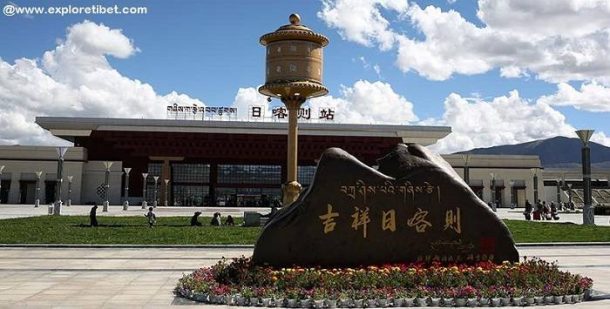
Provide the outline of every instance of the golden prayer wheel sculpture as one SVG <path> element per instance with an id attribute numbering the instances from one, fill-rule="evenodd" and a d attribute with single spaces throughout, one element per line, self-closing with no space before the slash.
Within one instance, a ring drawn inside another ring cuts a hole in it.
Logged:
<path id="1" fill-rule="evenodd" d="M 266 47 L 266 83 L 257 90 L 263 95 L 278 98 L 286 105 L 289 115 L 288 149 L 287 160 L 287 182 L 284 186 L 283 193 L 283 205 L 286 206 L 295 201 L 300 193 L 301 187 L 297 180 L 297 157 L 298 137 L 297 114 L 301 106 L 308 98 L 326 95 L 329 90 L 322 84 L 323 64 L 323 48 L 330 42 L 325 36 L 314 32 L 302 24 L 298 14 L 291 14 L 289 18 L 290 24 L 282 26 L 275 31 L 264 35 L 260 39 L 260 43 Z"/>

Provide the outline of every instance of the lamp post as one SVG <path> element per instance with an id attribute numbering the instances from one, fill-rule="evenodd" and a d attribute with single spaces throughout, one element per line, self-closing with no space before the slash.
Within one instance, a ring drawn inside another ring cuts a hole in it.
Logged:
<path id="1" fill-rule="evenodd" d="M 142 189 L 143 194 L 142 205 L 142 209 L 146 209 L 147 205 L 147 189 L 146 191 L 147 185 L 147 181 L 148 173 L 142 173 L 143 181 L 143 191 Z"/>
<path id="2" fill-rule="evenodd" d="M 568 185 L 568 208 L 569 206 L 570 210 L 575 210 L 573 209 L 572 208 L 572 185 L 570 182 Z"/>
<path id="3" fill-rule="evenodd" d="M 39 207 L 40 203 L 40 183 L 42 172 L 43 171 L 37 171 L 36 174 L 37 178 L 36 187 L 36 193 L 35 206 L 36 208 Z"/>
<path id="4" fill-rule="evenodd" d="M 533 176 L 534 200 L 534 204 L 537 205 L 538 201 L 538 179 L 537 175 L 538 169 L 536 168 L 532 168 L 531 171 Z"/>
<path id="5" fill-rule="evenodd" d="M 56 187 L 57 185 L 55 202 L 53 210 L 53 215 L 57 216 L 61 216 L 61 208 L 62 204 L 61 197 L 61 193 L 63 178 L 62 173 L 63 175 L 63 170 L 64 156 L 68 148 L 69 147 L 57 147 L 58 161 L 57 178 Z"/>
<path id="6" fill-rule="evenodd" d="M 105 184 L 104 182 L 105 189 L 103 207 L 103 212 L 108 212 L 109 202 L 109 194 L 110 186 L 109 181 L 110 169 L 113 164 L 113 162 L 106 161 L 102 164 L 104 164 L 105 170 Z"/>
<path id="7" fill-rule="evenodd" d="M 153 176 L 153 178 L 155 182 L 154 192 L 154 196 L 153 207 L 155 207 L 156 208 L 158 204 L 157 198 L 158 182 L 159 176 Z"/>
<path id="8" fill-rule="evenodd" d="M 72 184 L 73 176 L 67 176 L 68 180 L 68 189 L 67 206 L 71 206 L 71 200 Z"/>
<path id="9" fill-rule="evenodd" d="M 128 192 L 129 188 L 129 174 L 131 170 L 131 168 L 124 168 L 125 176 L 124 198 L 123 205 L 123 210 L 128 210 L 129 204 L 129 200 L 128 202 L 129 196 Z"/>
<path id="10" fill-rule="evenodd" d="M 556 190 L 557 206 L 560 207 L 561 199 L 561 181 L 562 180 L 558 179 L 556 181 Z"/>
<path id="11" fill-rule="evenodd" d="M 591 179 L 591 171 L 590 152 L 589 141 L 594 131 L 595 130 L 579 130 L 575 132 L 583 143 L 582 152 L 582 160 L 583 182 L 584 203 L 583 212 L 583 225 L 594 225 L 594 214 L 593 209 L 591 204 L 592 200 Z"/>
<path id="12" fill-rule="evenodd" d="M 493 173 L 490 173 L 491 179 L 491 189 L 492 209 L 495 213 L 496 211 L 496 203 L 495 181 L 495 176 L 497 176 Z"/>
<path id="13" fill-rule="evenodd" d="M 511 197 L 510 196 L 511 204 L 511 209 L 514 209 L 515 207 L 516 202 L 515 197 L 515 191 L 514 187 L 515 181 L 513 180 L 512 179 L 509 183 L 510 187 L 510 191 Z"/>
<path id="14" fill-rule="evenodd" d="M 2 185 L 1 187 L 2 181 L 2 173 L 5 167 L 5 165 L 0 165 L 0 205 L 2 201 L 2 189 L 1 191 Z"/>
<path id="15" fill-rule="evenodd" d="M 165 186 L 164 195 L 164 206 L 169 206 L 168 203 L 168 184 L 170 180 L 168 179 L 164 179 Z"/>
<path id="16" fill-rule="evenodd" d="M 287 206 L 296 200 L 300 194 L 301 186 L 297 181 L 297 170 L 298 130 L 297 118 L 301 106 L 308 98 L 326 95 L 329 91 L 322 83 L 323 57 L 323 49 L 329 42 L 325 36 L 314 32 L 307 27 L 301 24 L 300 16 L 292 13 L 289 18 L 290 24 L 282 26 L 275 31 L 261 36 L 259 42 L 266 47 L 266 83 L 257 89 L 260 93 L 269 97 L 279 98 L 287 108 L 289 121 L 287 153 L 287 175 L 286 182 L 283 186 L 283 205 Z"/>
<path id="17" fill-rule="evenodd" d="M 462 158 L 464 162 L 464 169 L 463 174 L 464 172 L 464 176 L 463 178 L 467 185 L 469 185 L 469 179 L 470 181 L 469 174 L 469 168 L 468 164 L 469 164 L 470 155 L 468 154 L 464 154 L 463 153 Z"/>

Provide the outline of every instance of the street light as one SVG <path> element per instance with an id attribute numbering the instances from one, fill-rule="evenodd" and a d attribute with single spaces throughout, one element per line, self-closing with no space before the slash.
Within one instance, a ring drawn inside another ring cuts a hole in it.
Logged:
<path id="1" fill-rule="evenodd" d="M 534 198 L 534 204 L 537 205 L 538 201 L 538 175 L 537 177 L 538 169 L 536 168 L 531 169 L 531 170 L 533 177 Z"/>
<path id="2" fill-rule="evenodd" d="M 103 206 L 103 212 L 108 212 L 109 202 L 109 192 L 110 188 L 109 179 L 110 169 L 113 164 L 113 162 L 106 161 L 102 164 L 104 164 L 105 170 L 105 184 L 104 182 L 105 190 Z"/>
<path id="3" fill-rule="evenodd" d="M 511 209 L 514 209 L 516 203 L 515 198 L 515 191 L 514 187 L 515 181 L 513 180 L 512 179 L 509 183 L 510 187 L 511 201 Z"/>
<path id="4" fill-rule="evenodd" d="M 462 158 L 464 162 L 464 169 L 463 174 L 464 172 L 464 176 L 463 178 L 466 184 L 469 185 L 469 168 L 468 164 L 469 164 L 470 155 L 468 154 L 464 154 L 463 153 Z"/>
<path id="5" fill-rule="evenodd" d="M 61 197 L 61 193 L 63 178 L 62 173 L 63 175 L 63 170 L 64 156 L 68 148 L 69 147 L 57 147 L 58 161 L 57 178 L 56 187 L 57 185 L 55 202 L 53 211 L 53 215 L 57 216 L 61 216 L 61 208 L 62 204 Z"/>
<path id="6" fill-rule="evenodd" d="M 147 205 L 147 193 L 146 189 L 147 185 L 147 181 L 148 173 L 142 173 L 143 181 L 143 196 L 142 205 L 142 209 L 146 209 Z"/>
<path id="7" fill-rule="evenodd" d="M 0 165 L 0 205 L 2 201 L 2 195 L 1 191 L 2 192 L 1 188 L 2 178 L 2 173 L 5 167 L 4 165 Z"/>
<path id="8" fill-rule="evenodd" d="M 593 209 L 591 203 L 592 199 L 591 182 L 591 171 L 590 152 L 589 141 L 594 131 L 595 130 L 577 130 L 576 133 L 582 142 L 583 143 L 582 152 L 582 160 L 583 182 L 584 203 L 583 212 L 583 225 L 594 225 L 594 214 Z"/>
<path id="9" fill-rule="evenodd" d="M 568 185 L 568 206 L 570 209 L 571 210 L 575 210 L 572 207 L 572 185 L 570 182 Z"/>
<path id="10" fill-rule="evenodd" d="M 71 200 L 72 184 L 73 176 L 67 176 L 68 180 L 68 189 L 67 206 L 71 206 Z"/>
<path id="11" fill-rule="evenodd" d="M 156 208 L 158 204 L 157 197 L 158 186 L 158 182 L 159 176 L 153 176 L 153 178 L 155 182 L 154 192 L 154 196 L 153 207 L 155 207 Z"/>
<path id="12" fill-rule="evenodd" d="M 168 203 L 168 184 L 170 180 L 168 179 L 164 179 L 165 184 L 164 197 L 164 206 L 169 206 Z"/>
<path id="13" fill-rule="evenodd" d="M 38 171 L 35 173 L 37 177 L 36 190 L 36 194 L 35 207 L 39 207 L 40 203 L 40 183 L 42 172 L 43 171 Z"/>
<path id="14" fill-rule="evenodd" d="M 496 200 L 495 194 L 496 196 L 495 187 L 495 177 L 494 173 L 490 173 L 491 178 L 491 186 L 492 208 L 493 211 L 496 212 Z"/>
<path id="15" fill-rule="evenodd" d="M 125 176 L 124 198 L 123 206 L 123 210 L 128 210 L 129 204 L 128 198 L 129 198 L 128 192 L 129 188 L 129 174 L 131 170 L 131 168 L 124 168 Z"/>

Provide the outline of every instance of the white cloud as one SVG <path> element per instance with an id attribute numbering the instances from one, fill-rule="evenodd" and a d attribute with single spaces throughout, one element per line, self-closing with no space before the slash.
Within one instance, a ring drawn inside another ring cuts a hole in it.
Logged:
<path id="1" fill-rule="evenodd" d="M 406 0 L 339 0 L 335 1 L 327 0 L 322 0 L 322 10 L 317 14 L 329 27 L 338 28 L 340 34 L 344 39 L 358 43 L 367 46 L 371 46 L 377 43 L 381 50 L 388 50 L 395 44 L 395 33 L 389 27 L 390 23 L 382 14 L 381 9 L 402 13 L 406 11 L 408 4 Z"/>
<path id="2" fill-rule="evenodd" d="M 374 82 L 370 82 L 365 80 L 359 80 L 350 87 L 342 87 L 341 96 L 337 98 L 330 96 L 311 99 L 308 103 L 315 112 L 318 108 L 331 107 L 336 110 L 335 119 L 337 122 L 348 123 L 384 123 L 403 124 L 412 123 L 418 120 L 413 110 L 413 104 L 393 90 L 390 84 L 378 81 Z"/>
<path id="3" fill-rule="evenodd" d="M 594 112 L 610 112 L 610 88 L 606 87 L 595 82 L 583 83 L 579 90 L 566 83 L 561 83 L 557 85 L 558 89 L 555 94 L 541 97 L 539 100 L 547 104 L 562 106 L 572 106 L 578 109 Z"/>
<path id="4" fill-rule="evenodd" d="M 565 116 L 543 102 L 531 103 L 520 97 L 516 90 L 510 92 L 508 96 L 497 97 L 490 101 L 476 100 L 468 100 L 455 93 L 448 96 L 444 103 L 445 111 L 441 119 L 428 119 L 420 124 L 452 126 L 452 133 L 430 148 L 441 153 L 449 153 L 481 147 L 489 147 L 498 145 L 513 144 L 548 138 L 560 135 L 574 137 L 574 128 L 566 122 Z"/>
<path id="5" fill-rule="evenodd" d="M 398 10 L 380 10 L 383 6 L 380 1 L 365 1 L 366 12 L 359 12 L 357 8 L 358 1 L 326 0 L 319 15 L 329 27 L 336 28 L 345 39 L 367 46 L 376 46 L 386 51 L 397 45 L 396 65 L 404 72 L 412 70 L 431 80 L 446 80 L 454 74 L 480 74 L 499 67 L 503 77 L 525 77 L 525 72 L 530 72 L 538 78 L 555 83 L 575 80 L 596 81 L 610 86 L 610 2 L 589 0 L 543 0 L 539 1 L 523 0 L 480 0 L 477 14 L 484 25 L 479 26 L 463 18 L 459 12 L 453 10 L 445 11 L 433 6 L 422 8 L 416 4 L 404 5 Z M 408 25 L 403 21 L 409 19 L 411 27 L 420 33 L 416 36 L 397 30 Z M 391 23 L 387 17 L 398 12 L 398 21 Z"/>
<path id="6" fill-rule="evenodd" d="M 342 86 L 340 97 L 326 96 L 308 100 L 303 107 L 310 107 L 313 120 L 320 109 L 332 108 L 335 112 L 334 121 L 338 123 L 352 123 L 401 124 L 415 123 L 418 119 L 413 110 L 413 104 L 393 90 L 390 84 L 378 81 L 374 82 L 359 80 L 349 87 Z M 232 106 L 238 108 L 239 118 L 243 120 L 249 119 L 247 113 L 252 105 L 263 106 L 267 117 L 271 115 L 270 104 L 266 101 L 266 97 L 259 94 L 255 88 L 239 88 Z M 284 105 L 275 100 L 272 107 Z"/>
<path id="7" fill-rule="evenodd" d="M 12 64 L 0 59 L 0 144 L 56 144 L 65 142 L 54 137 L 34 123 L 35 116 L 53 116 L 151 118 L 165 118 L 165 106 L 174 103 L 181 105 L 203 104 L 201 101 L 173 92 L 163 96 L 156 93 L 151 85 L 126 77 L 111 67 L 107 60 L 107 56 L 126 58 L 137 52 L 137 48 L 121 31 L 87 21 L 68 27 L 66 38 L 53 50 L 45 52 L 41 61 L 34 59 L 18 59 Z"/>
<path id="8" fill-rule="evenodd" d="M 591 140 L 591 141 L 610 147 L 610 136 L 608 136 L 603 132 L 596 132 L 592 135 Z"/>

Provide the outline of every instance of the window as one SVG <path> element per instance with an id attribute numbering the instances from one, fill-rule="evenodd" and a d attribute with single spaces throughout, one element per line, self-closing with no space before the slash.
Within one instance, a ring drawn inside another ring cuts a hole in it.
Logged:
<path id="1" fill-rule="evenodd" d="M 237 183 L 264 184 L 281 184 L 281 166 L 277 165 L 218 165 L 218 183 L 232 183 L 239 184 Z"/>
<path id="2" fill-rule="evenodd" d="M 175 183 L 209 183 L 210 165 L 208 164 L 204 164 L 176 163 L 172 165 L 172 181 Z"/>
<path id="3" fill-rule="evenodd" d="M 293 64 L 290 64 L 289 66 L 290 72 L 296 72 L 297 70 L 297 66 Z"/>
<path id="4" fill-rule="evenodd" d="M 297 47 L 295 45 L 291 45 L 290 47 L 290 51 L 292 52 L 296 52 L 297 51 Z"/>
<path id="5" fill-rule="evenodd" d="M 304 186 L 309 185 L 310 185 L 313 180 L 313 178 L 316 168 L 316 166 L 298 166 L 297 171 L 297 179 L 300 184 Z"/>

